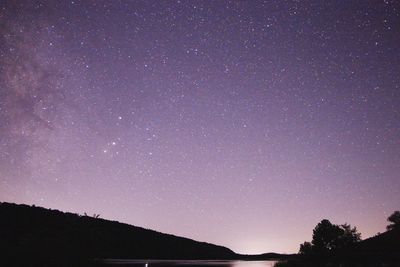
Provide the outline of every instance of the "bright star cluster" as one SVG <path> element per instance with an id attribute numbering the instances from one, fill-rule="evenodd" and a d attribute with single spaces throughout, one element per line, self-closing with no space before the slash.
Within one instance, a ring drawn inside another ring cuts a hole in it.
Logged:
<path id="1" fill-rule="evenodd" d="M 0 195 L 0 201 L 24 203 L 80 213 L 97 214 L 101 217 L 226 246 L 240 253 L 297 252 L 300 243 L 310 239 L 313 228 L 323 217 L 337 223 L 355 224 L 366 238 L 384 230 L 388 215 L 400 206 L 400 2 L 395 0 L 375 1 L 131 1 L 5 1 L 0 2 Z"/>

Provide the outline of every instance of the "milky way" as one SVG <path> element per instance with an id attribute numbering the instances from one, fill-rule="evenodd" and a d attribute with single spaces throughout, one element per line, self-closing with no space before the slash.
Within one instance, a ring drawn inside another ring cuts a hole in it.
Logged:
<path id="1" fill-rule="evenodd" d="M 33 25 L 26 20 L 34 16 L 26 11 L 33 11 L 32 6 L 14 9 L 15 5 L 3 8 L 0 19 L 1 25 L 1 53 L 0 64 L 1 68 L 0 77 L 1 88 L 0 97 L 0 141 L 1 146 L 0 163 L 1 169 L 0 174 L 2 179 L 19 179 L 23 177 L 27 166 L 32 155 L 32 149 L 40 143 L 40 135 L 52 129 L 52 121 L 55 109 L 62 100 L 63 95 L 57 82 L 57 72 L 52 67 L 49 61 L 40 57 L 40 46 L 37 35 L 42 36 L 44 32 L 43 25 L 37 16 Z M 18 11 L 24 11 L 21 16 Z"/>
<path id="2" fill-rule="evenodd" d="M 398 1 L 381 1 L 44 1 L 0 1 L 0 201 L 32 204 L 80 213 L 98 214 L 102 217 L 227 246 L 238 252 L 296 252 L 301 242 L 310 239 L 313 227 L 323 218 L 339 223 L 356 225 L 365 238 L 385 230 L 387 216 L 400 206 L 400 5 Z"/>

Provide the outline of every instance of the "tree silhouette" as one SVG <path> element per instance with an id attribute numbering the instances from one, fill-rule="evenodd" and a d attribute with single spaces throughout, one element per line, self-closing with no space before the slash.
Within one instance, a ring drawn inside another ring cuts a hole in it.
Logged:
<path id="1" fill-rule="evenodd" d="M 342 229 L 337 225 L 332 224 L 329 220 L 324 219 L 317 225 L 313 231 L 313 235 L 312 244 L 316 252 L 320 254 L 335 249 L 337 246 L 338 240 L 339 238 L 342 234 Z"/>
<path id="2" fill-rule="evenodd" d="M 392 213 L 387 219 L 388 222 L 390 222 L 392 223 L 387 226 L 387 230 L 391 230 L 396 228 L 400 228 L 400 211 L 396 211 Z"/>
<path id="3" fill-rule="evenodd" d="M 361 233 L 359 233 L 356 227 L 350 227 L 352 226 L 348 224 L 344 224 L 340 226 L 343 232 L 342 233 L 339 237 L 337 244 L 339 248 L 348 246 L 350 244 L 361 241 Z"/>
<path id="4" fill-rule="evenodd" d="M 311 255 L 312 253 L 312 244 L 309 242 L 305 242 L 302 244 L 300 244 L 300 248 L 299 253 L 303 255 Z"/>
<path id="5" fill-rule="evenodd" d="M 357 242 L 361 240 L 361 234 L 357 231 L 356 227 L 352 227 L 348 224 L 338 225 L 332 224 L 328 219 L 324 219 L 315 227 L 313 231 L 313 235 L 311 243 L 309 242 L 304 242 L 300 247 L 299 253 L 305 255 L 322 256 L 327 255 L 331 252 L 338 249 L 346 248 L 351 244 Z"/>

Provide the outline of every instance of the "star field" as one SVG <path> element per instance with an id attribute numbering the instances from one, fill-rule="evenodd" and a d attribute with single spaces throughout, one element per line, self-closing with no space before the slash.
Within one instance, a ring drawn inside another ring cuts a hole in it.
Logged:
<path id="1" fill-rule="evenodd" d="M 350 223 L 357 226 L 365 238 L 385 230 L 387 216 L 400 207 L 400 3 L 396 1 L 182 1 L 1 1 L 0 9 L 0 201 L 32 204 L 79 213 L 98 214 L 102 217 L 226 246 L 240 253 L 297 252 L 300 243 L 310 239 L 314 226 L 324 217 L 335 223 Z"/>

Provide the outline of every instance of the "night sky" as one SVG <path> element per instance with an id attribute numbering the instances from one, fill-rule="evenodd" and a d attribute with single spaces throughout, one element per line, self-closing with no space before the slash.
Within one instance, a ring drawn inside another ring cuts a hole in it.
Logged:
<path id="1" fill-rule="evenodd" d="M 297 252 L 301 242 L 311 239 L 312 230 L 320 220 L 326 218 L 337 224 L 349 223 L 358 227 L 364 239 L 386 229 L 386 218 L 400 206 L 400 2 L 395 0 L 325 1 L 57 1 L 42 2 L 2 0 L 0 6 L 0 201 L 30 204 L 79 213 L 97 214 L 101 217 L 226 246 L 240 253 L 279 252 Z"/>

